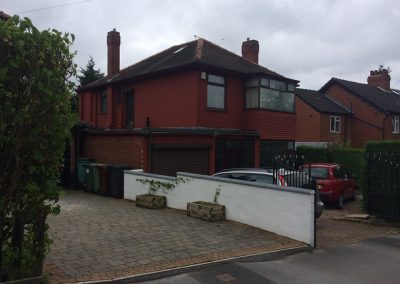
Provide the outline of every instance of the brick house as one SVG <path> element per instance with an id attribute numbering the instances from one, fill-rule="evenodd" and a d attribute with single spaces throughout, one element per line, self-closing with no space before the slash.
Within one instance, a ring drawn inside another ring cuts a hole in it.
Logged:
<path id="1" fill-rule="evenodd" d="M 7 14 L 2 11 L 0 11 L 0 21 L 7 21 L 11 16 Z"/>
<path id="2" fill-rule="evenodd" d="M 329 144 L 344 145 L 349 139 L 349 133 L 348 128 L 351 118 L 351 111 L 341 105 L 333 99 L 317 91 L 298 88 L 295 89 L 296 100 L 296 116 L 297 122 L 296 145 L 325 146 Z"/>
<path id="3" fill-rule="evenodd" d="M 126 164 L 150 172 L 175 176 L 176 171 L 187 171 L 204 174 L 211 174 L 224 168 L 237 167 L 255 167 L 271 165 L 274 151 L 293 149 L 296 133 L 296 122 L 294 89 L 298 82 L 258 65 L 259 42 L 248 39 L 242 45 L 242 56 L 237 55 L 202 38 L 189 42 L 174 46 L 121 70 L 119 60 L 120 35 L 115 29 L 107 35 L 108 55 L 108 73 L 106 77 L 85 86 L 79 90 L 81 127 L 89 124 L 93 126 L 80 131 L 75 138 L 75 157 L 90 157 L 99 162 Z"/>
<path id="4" fill-rule="evenodd" d="M 348 128 L 351 146 L 356 147 L 363 147 L 367 141 L 400 139 L 400 91 L 390 88 L 390 76 L 386 69 L 371 71 L 366 84 L 360 83 L 334 78 L 328 81 L 319 91 L 325 94 L 341 104 L 341 105 L 350 110 L 352 115 Z"/>

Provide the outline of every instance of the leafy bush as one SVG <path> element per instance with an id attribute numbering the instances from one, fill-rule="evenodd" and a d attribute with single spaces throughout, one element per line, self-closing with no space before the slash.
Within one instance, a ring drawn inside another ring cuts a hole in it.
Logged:
<path id="1" fill-rule="evenodd" d="M 56 184 L 60 174 L 66 137 L 68 138 L 72 122 L 70 99 L 74 91 L 74 84 L 67 81 L 70 77 L 75 75 L 74 54 L 69 51 L 73 41 L 73 36 L 54 30 L 38 31 L 27 17 L 22 20 L 15 16 L 4 22 L 0 20 L 0 187 L 0 282 L 41 275 L 42 263 L 50 243 L 46 235 L 47 227 L 45 221 L 48 214 L 56 214 L 60 211 L 57 205 L 60 190 Z"/>
<path id="2" fill-rule="evenodd" d="M 304 161 L 313 163 L 318 162 L 328 162 L 328 149 L 326 148 L 315 147 L 303 145 L 302 145 L 298 147 L 297 147 L 296 151 L 298 155 L 304 156 Z"/>
<path id="3" fill-rule="evenodd" d="M 361 187 L 362 183 L 362 177 L 365 165 L 365 152 L 363 149 L 349 148 L 334 148 L 331 153 L 332 158 L 332 162 L 341 164 L 356 178 L 357 185 Z"/>
<path id="4" fill-rule="evenodd" d="M 384 141 L 380 142 L 369 142 L 366 147 L 367 164 L 365 168 L 364 177 L 364 194 L 366 198 L 364 198 L 364 205 L 369 213 L 379 216 L 391 218 L 400 219 L 400 204 L 398 201 L 398 197 L 400 194 L 400 181 L 399 177 L 400 169 L 400 141 Z"/>

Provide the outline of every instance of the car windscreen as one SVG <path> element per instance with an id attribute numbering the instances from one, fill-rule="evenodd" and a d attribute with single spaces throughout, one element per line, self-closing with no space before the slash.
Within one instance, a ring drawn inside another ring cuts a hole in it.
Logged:
<path id="1" fill-rule="evenodd" d="M 311 177 L 317 179 L 328 179 L 328 168 L 316 167 L 312 167 L 311 170 Z M 309 172 L 309 167 L 308 169 L 307 167 L 303 169 L 303 173 L 307 174 L 308 176 Z"/>
<path id="2" fill-rule="evenodd" d="M 243 173 L 223 173 L 221 174 L 217 174 L 214 176 L 220 177 L 234 179 L 247 181 L 258 182 L 268 184 L 273 184 L 274 180 L 272 174 L 263 174 Z"/>

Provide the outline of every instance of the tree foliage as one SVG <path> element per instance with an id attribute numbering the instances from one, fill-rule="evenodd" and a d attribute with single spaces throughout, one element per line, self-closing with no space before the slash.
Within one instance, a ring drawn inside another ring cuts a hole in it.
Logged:
<path id="1" fill-rule="evenodd" d="M 95 64 L 94 60 L 90 55 L 90 57 L 87 64 L 85 68 L 80 68 L 80 73 L 83 74 L 78 76 L 78 77 L 80 84 L 80 86 L 83 86 L 91 82 L 95 81 L 104 77 L 104 73 L 101 72 L 100 69 L 95 69 Z"/>
<path id="2" fill-rule="evenodd" d="M 0 186 L 0 281 L 29 277 L 41 270 L 41 264 L 49 244 L 46 233 L 47 227 L 45 221 L 47 214 L 56 214 L 60 211 L 57 203 L 60 191 L 57 185 L 64 152 L 65 140 L 69 135 L 72 122 L 70 99 L 74 91 L 74 85 L 68 79 L 76 74 L 76 67 L 73 62 L 74 53 L 69 52 L 75 36 L 67 33 L 63 34 L 55 29 L 39 31 L 28 18 L 20 19 L 15 16 L 5 22 L 0 22 Z"/>

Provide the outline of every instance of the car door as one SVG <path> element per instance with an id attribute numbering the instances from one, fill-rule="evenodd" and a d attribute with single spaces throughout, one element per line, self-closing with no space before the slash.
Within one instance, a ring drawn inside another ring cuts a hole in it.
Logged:
<path id="1" fill-rule="evenodd" d="M 346 189 L 346 177 L 344 169 L 343 169 L 340 167 L 335 167 L 333 170 L 334 181 L 333 182 L 333 187 L 336 192 L 336 195 L 339 196 L 341 192 L 342 194 L 343 192 L 343 197 L 346 198 L 348 194 L 347 190 Z"/>

